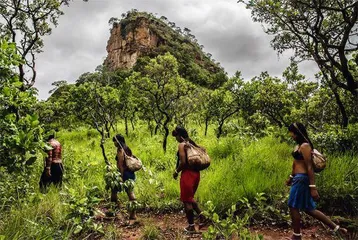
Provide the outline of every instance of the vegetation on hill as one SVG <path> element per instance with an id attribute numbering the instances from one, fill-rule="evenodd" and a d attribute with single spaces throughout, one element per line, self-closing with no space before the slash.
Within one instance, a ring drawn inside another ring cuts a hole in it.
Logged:
<path id="1" fill-rule="evenodd" d="M 134 31 L 143 22 L 148 23 L 149 30 L 155 34 L 160 39 L 160 43 L 158 47 L 155 47 L 143 53 L 142 59 L 139 59 L 134 69 L 138 70 L 151 58 L 170 52 L 178 61 L 178 71 L 180 76 L 197 85 L 212 89 L 219 87 L 228 80 L 225 72 L 218 62 L 213 59 L 211 54 L 203 52 L 204 46 L 199 44 L 196 38 L 188 28 L 181 29 L 174 22 L 170 22 L 167 18 L 163 16 L 158 19 L 154 14 L 132 10 L 122 14 L 121 18 L 111 18 L 109 22 L 114 27 L 120 25 L 121 29 L 121 33 L 123 38 L 130 32 Z"/>

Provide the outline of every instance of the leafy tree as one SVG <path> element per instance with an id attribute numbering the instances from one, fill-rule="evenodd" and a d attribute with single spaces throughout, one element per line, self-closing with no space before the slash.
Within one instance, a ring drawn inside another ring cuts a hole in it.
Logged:
<path id="1" fill-rule="evenodd" d="M 61 81 L 56 81 L 51 84 L 51 85 L 55 87 L 55 88 L 49 91 L 49 94 L 51 94 L 56 91 L 60 88 L 66 85 L 67 85 L 67 81 L 65 80 L 59 80 Z"/>
<path id="2" fill-rule="evenodd" d="M 178 69 L 178 64 L 174 56 L 169 53 L 164 55 L 160 55 L 155 58 L 150 60 L 148 64 L 144 68 L 142 73 L 135 72 L 130 78 L 133 84 L 137 89 L 140 96 L 143 107 L 141 108 L 146 110 L 150 109 L 152 110 L 145 113 L 150 114 L 152 119 L 156 121 L 164 129 L 163 146 L 163 150 L 166 151 L 167 139 L 169 132 L 169 125 L 179 109 L 177 107 L 186 99 L 185 97 L 190 95 L 193 88 L 193 85 L 179 76 Z"/>
<path id="3" fill-rule="evenodd" d="M 205 123 L 205 127 L 204 134 L 206 137 L 208 129 L 210 121 L 212 120 L 213 114 L 212 116 L 213 111 L 210 101 L 212 93 L 212 90 L 207 89 L 203 88 L 199 93 L 198 98 L 197 98 L 199 103 L 197 113 L 198 111 Z"/>
<path id="4" fill-rule="evenodd" d="M 357 39 L 358 27 L 357 23 L 358 17 L 358 2 L 353 0 L 343 1 L 312 1 L 304 0 L 300 1 L 278 0 L 254 0 L 250 1 L 240 0 L 239 2 L 245 3 L 248 8 L 252 10 L 252 16 L 254 21 L 266 23 L 267 28 L 266 32 L 275 36 L 271 42 L 274 49 L 281 53 L 289 48 L 295 50 L 295 58 L 299 60 L 313 59 L 317 64 L 319 68 L 329 76 L 326 80 L 331 82 L 337 86 L 351 92 L 358 99 L 358 82 L 349 66 L 349 61 L 353 53 L 358 50 L 358 44 Z"/>
<path id="5" fill-rule="evenodd" d="M 51 25 L 57 26 L 59 16 L 64 15 L 60 8 L 61 5 L 68 5 L 71 0 L 10 0 L 0 0 L 0 36 L 8 38 L 12 42 L 17 44 L 17 53 L 21 56 L 22 61 L 18 62 L 19 78 L 20 82 L 24 83 L 23 90 L 24 90 L 33 86 L 35 82 L 37 73 L 36 71 L 35 55 L 42 52 L 43 42 L 43 36 L 50 35 L 52 30 Z M 30 71 L 30 75 L 26 73 Z"/>
<path id="6" fill-rule="evenodd" d="M 313 94 L 317 91 L 318 85 L 317 83 L 308 81 L 307 82 L 306 77 L 298 72 L 298 66 L 296 62 L 291 62 L 291 64 L 287 67 L 283 73 L 283 77 L 284 83 L 288 84 L 288 90 L 293 92 L 294 94 L 292 99 L 292 103 L 294 107 L 290 113 L 296 116 L 291 116 L 291 119 L 301 119 L 305 119 L 305 125 L 312 125 L 312 122 L 310 122 L 309 117 L 310 117 L 308 113 L 309 101 Z"/>
<path id="7" fill-rule="evenodd" d="M 71 98 L 71 90 L 76 87 L 74 84 L 69 84 L 65 81 L 59 81 L 51 84 L 56 86 L 55 89 L 51 90 L 52 94 L 46 101 L 41 101 L 35 104 L 34 108 L 39 117 L 40 122 L 43 124 L 45 129 L 55 129 L 68 128 L 73 127 L 79 124 L 79 122 L 76 116 L 77 115 L 72 112 L 71 108 L 73 105 Z"/>
<path id="8" fill-rule="evenodd" d="M 35 91 L 31 89 L 26 91 L 21 91 L 23 84 L 19 79 L 19 76 L 13 72 L 13 68 L 22 62 L 21 57 L 16 54 L 16 47 L 14 43 L 9 43 L 1 39 L 0 44 L 0 147 L 0 166 L 4 166 L 10 171 L 18 171 L 23 170 L 25 165 L 31 165 L 36 159 L 36 152 L 44 147 L 42 140 L 42 135 L 43 131 L 36 115 L 31 110 L 32 103 L 36 102 Z"/>
<path id="9" fill-rule="evenodd" d="M 240 108 L 237 95 L 237 91 L 243 83 L 243 82 L 239 73 L 232 78 L 221 87 L 213 91 L 211 95 L 210 94 L 210 99 L 208 105 L 208 115 L 210 114 L 217 123 L 218 124 L 217 133 L 217 138 L 220 138 L 223 132 L 223 127 L 226 120 L 230 117 L 239 112 Z"/>
<path id="10" fill-rule="evenodd" d="M 278 78 L 270 76 L 267 72 L 263 72 L 260 76 L 253 79 L 254 82 L 257 82 L 257 92 L 254 96 L 254 104 L 258 112 L 259 112 L 265 116 L 269 119 L 272 124 L 277 124 L 280 128 L 284 126 L 288 126 L 289 120 L 288 118 L 294 105 L 295 92 L 288 90 L 288 84 L 284 83 Z"/>
<path id="11" fill-rule="evenodd" d="M 99 86 L 95 83 L 85 83 L 71 89 L 70 94 L 71 97 L 70 100 L 72 104 L 71 109 L 72 112 L 76 113 L 77 118 L 90 126 L 94 127 L 101 135 L 101 143 L 100 145 L 104 159 L 107 165 L 110 165 L 105 153 L 104 143 L 107 138 L 110 137 L 110 131 L 114 129 L 114 125 L 119 116 L 120 107 L 119 90 L 108 86 Z"/>
<path id="12" fill-rule="evenodd" d="M 140 103 L 137 98 L 135 98 L 133 87 L 134 89 L 134 87 L 131 82 L 129 77 L 120 84 L 119 93 L 120 105 L 119 105 L 121 118 L 124 119 L 125 123 L 125 129 L 127 137 L 129 135 L 128 124 L 128 120 L 130 120 L 132 125 L 132 129 L 134 130 L 134 122 L 138 109 L 137 105 L 141 104 Z"/>
<path id="13" fill-rule="evenodd" d="M 3 20 L 1 25 L 0 23 L 0 30 L 2 37 L 9 37 L 10 41 L 14 43 L 19 43 L 17 49 L 23 61 L 18 63 L 19 73 L 19 81 L 24 83 L 26 88 L 33 86 L 36 78 L 35 59 L 35 54 L 40 53 L 43 46 L 42 37 L 51 33 L 50 22 L 56 26 L 58 17 L 64 13 L 58 9 L 63 2 L 62 1 L 52 0 L 45 1 L 37 0 L 28 1 L 18 0 L 11 1 L 5 0 L 0 0 L 0 13 Z M 31 71 L 31 75 L 28 77 L 24 76 L 28 67 Z"/>

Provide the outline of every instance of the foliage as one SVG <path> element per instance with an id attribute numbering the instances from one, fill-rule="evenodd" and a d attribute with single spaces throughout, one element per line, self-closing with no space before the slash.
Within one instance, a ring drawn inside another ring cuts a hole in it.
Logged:
<path id="1" fill-rule="evenodd" d="M 162 237 L 160 231 L 157 226 L 153 223 L 146 223 L 143 232 L 143 236 L 142 234 L 141 240 L 153 240 L 162 239 Z"/>
<path id="2" fill-rule="evenodd" d="M 193 101 L 190 94 L 194 87 L 191 83 L 180 77 L 178 73 L 178 64 L 175 58 L 169 53 L 150 60 L 148 64 L 144 68 L 142 73 L 134 73 L 130 78 L 132 83 L 138 90 L 138 98 L 140 98 L 142 111 L 164 129 L 163 150 L 166 151 L 167 139 L 169 132 L 169 126 L 177 112 L 183 111 L 190 112 Z"/>
<path id="3" fill-rule="evenodd" d="M 100 195 L 97 187 L 93 187 L 87 192 L 86 197 L 78 198 L 76 193 L 74 189 L 69 189 L 68 196 L 69 200 L 68 203 L 70 211 L 66 218 L 73 224 L 74 230 L 73 234 L 79 234 L 82 232 L 87 232 L 91 231 L 99 233 L 104 234 L 103 228 L 102 224 L 94 221 L 95 216 L 96 212 L 96 206 L 101 200 Z"/>
<path id="4" fill-rule="evenodd" d="M 35 190 L 42 167 L 40 162 L 35 162 L 36 170 L 27 179 L 29 189 L 25 192 L 20 203 L 14 205 L 14 200 L 8 196 L 16 196 L 16 179 L 4 174 L 0 176 L 6 184 L 0 187 L 0 197 L 10 199 L 0 211 L 5 215 L 0 222 L 0 234 L 12 239 L 18 231 L 19 239 L 40 238 L 52 238 L 71 239 L 91 234 L 97 235 L 96 230 L 100 221 L 96 220 L 97 210 L 102 203 L 98 204 L 97 201 L 109 201 L 109 195 L 103 180 L 105 165 L 101 156 L 101 150 L 96 143 L 100 139 L 95 130 L 82 127 L 71 131 L 62 130 L 58 134 L 58 138 L 63 145 L 65 166 L 64 188 L 60 191 L 53 189 L 45 196 Z M 202 204 L 210 200 L 215 205 L 215 212 L 225 220 L 225 212 L 235 204 L 240 220 L 246 213 L 251 216 L 247 224 L 260 223 L 265 219 L 269 219 L 269 223 L 285 224 L 287 211 L 287 195 L 289 190 L 284 183 L 291 170 L 291 151 L 293 147 L 273 136 L 253 140 L 248 136 L 238 136 L 232 135 L 222 136 L 218 142 L 213 128 L 209 130 L 207 136 L 204 136 L 204 126 L 190 125 L 187 130 L 192 134 L 193 140 L 205 146 L 213 160 L 210 169 L 201 172 L 201 181 L 195 198 Z M 152 136 L 146 130 L 146 123 L 139 121 L 137 127 L 125 141 L 141 159 L 147 170 L 137 172 L 135 193 L 141 210 L 164 212 L 182 209 L 182 204 L 178 201 L 179 191 L 179 182 L 172 179 L 172 174 L 175 164 L 176 143 L 174 138 L 169 138 L 167 154 L 162 152 L 160 144 L 152 144 L 161 140 L 159 136 Z M 323 208 L 328 214 L 340 212 L 355 215 L 357 194 L 356 190 L 358 169 L 356 154 L 328 154 L 329 166 L 315 179 L 321 198 L 319 209 Z M 104 147 L 114 154 L 116 150 L 112 142 L 107 141 Z M 84 228 L 78 236 L 73 233 L 80 221 Z M 125 132 L 124 122 L 117 126 L 119 132 Z M 126 194 L 120 194 L 119 199 L 124 202 L 128 201 Z M 257 192 L 264 193 L 265 200 L 257 196 Z M 64 219 L 72 213 L 72 218 Z M 107 232 L 105 224 L 102 229 Z M 340 205 L 344 201 L 344 206 Z"/>
<path id="5" fill-rule="evenodd" d="M 249 216 L 249 222 L 255 225 L 260 224 L 281 225 L 286 225 L 290 219 L 290 215 L 288 214 L 287 209 L 285 210 L 283 206 L 278 203 L 285 201 L 286 196 L 283 197 L 279 195 L 279 199 L 277 196 L 272 196 L 277 198 L 274 201 L 268 199 L 265 193 L 257 193 L 253 200 L 250 202 L 246 197 L 240 198 L 237 204 L 236 203 L 237 210 L 235 213 L 240 216 L 247 215 Z"/>
<path id="6" fill-rule="evenodd" d="M 43 45 L 42 37 L 51 34 L 51 28 L 50 24 L 57 25 L 57 19 L 64 13 L 59 9 L 61 4 L 67 1 L 52 0 L 48 0 L 45 5 L 42 0 L 24 1 L 21 0 L 11 1 L 2 0 L 0 3 L 0 12 L 3 20 L 0 26 L 1 37 L 8 37 L 13 44 L 18 43 L 17 52 L 21 57 L 22 61 L 17 63 L 19 71 L 19 81 L 24 84 L 23 87 L 30 88 L 35 82 L 36 77 L 35 60 L 35 55 L 41 52 Z M 30 76 L 26 78 L 25 74 L 30 68 Z"/>
<path id="7" fill-rule="evenodd" d="M 44 147 L 42 140 L 42 136 L 43 130 L 37 116 L 31 110 L 32 103 L 36 102 L 35 93 L 32 89 L 25 91 L 20 90 L 23 85 L 19 80 L 18 76 L 12 71 L 13 67 L 21 62 L 20 57 L 16 53 L 16 45 L 2 40 L 0 43 L 0 61 L 1 65 L 0 84 L 0 144 L 0 166 L 4 166 L 10 171 L 17 171 L 25 169 L 29 165 L 33 164 L 37 157 L 36 152 Z"/>
<path id="8" fill-rule="evenodd" d="M 288 122 L 287 118 L 290 114 L 290 112 L 293 106 L 293 102 L 292 99 L 295 93 L 288 90 L 287 84 L 283 83 L 277 78 L 271 77 L 266 73 L 262 73 L 259 77 L 253 80 L 253 82 L 257 81 L 257 92 L 254 97 L 254 103 L 257 109 L 273 123 L 277 124 L 279 127 L 288 126 Z"/>
<path id="9" fill-rule="evenodd" d="M 208 231 L 203 234 L 204 239 L 231 239 L 236 235 L 239 239 L 252 240 L 259 240 L 264 238 L 260 235 L 252 235 L 247 227 L 249 222 L 249 215 L 245 215 L 243 218 L 239 218 L 239 217 L 235 215 L 236 209 L 236 205 L 234 205 L 229 209 L 227 210 L 226 214 L 226 218 L 220 219 L 219 215 L 215 211 L 215 207 L 211 201 L 207 202 L 205 207 L 207 210 L 203 212 L 205 217 L 211 220 L 212 224 L 208 229 Z"/>
<path id="10" fill-rule="evenodd" d="M 293 49 L 295 53 L 294 57 L 299 60 L 314 60 L 322 72 L 327 74 L 331 77 L 325 79 L 337 86 L 351 92 L 354 96 L 358 97 L 358 85 L 357 80 L 353 77 L 353 73 L 349 66 L 349 61 L 352 55 L 357 49 L 358 45 L 354 38 L 357 32 L 358 6 L 357 1 L 326 1 L 322 2 L 300 1 L 262 0 L 246 1 L 242 0 L 238 2 L 246 3 L 247 8 L 252 9 L 252 17 L 254 21 L 267 24 L 266 32 L 274 36 L 271 45 L 280 53 L 288 49 Z"/>
<path id="11" fill-rule="evenodd" d="M 150 13 L 140 12 L 135 9 L 122 14 L 121 18 L 111 18 L 109 22 L 113 28 L 117 27 L 121 28 L 122 37 L 125 38 L 127 34 L 131 32 L 138 26 L 145 24 L 147 25 L 151 32 L 158 36 L 159 40 L 159 46 L 144 52 L 142 58 L 148 57 L 153 58 L 159 55 L 163 55 L 168 52 L 176 58 L 178 62 L 178 71 L 180 76 L 197 85 L 212 89 L 214 89 L 220 86 L 227 81 L 227 77 L 222 67 L 211 58 L 211 54 L 207 54 L 202 51 L 203 47 L 199 45 L 195 37 L 188 28 L 180 29 L 175 23 L 171 22 L 165 17 L 158 18 Z M 142 60 L 138 59 L 135 69 L 138 73 L 142 67 Z"/>
<path id="12" fill-rule="evenodd" d="M 336 126 L 332 125 L 326 125 L 323 131 L 318 133 L 314 134 L 312 140 L 316 143 L 317 147 L 323 150 L 328 153 L 335 154 L 339 153 L 350 152 L 354 153 L 358 151 L 358 123 L 349 125 L 346 129 L 342 129 Z"/>
<path id="13" fill-rule="evenodd" d="M 26 202 L 27 199 L 35 194 L 35 186 L 28 182 L 28 177 L 29 179 L 28 173 L 21 173 L 13 174 L 15 173 L 10 173 L 4 168 L 0 168 L 0 211 L 6 211 L 10 209 L 12 205 L 18 204 L 22 202 Z"/>
<path id="14" fill-rule="evenodd" d="M 17 54 L 19 54 L 22 60 L 15 65 L 18 67 L 19 81 L 23 84 L 21 90 L 25 91 L 33 86 L 35 82 L 37 74 L 36 69 L 36 54 L 42 53 L 43 43 L 43 37 L 52 33 L 52 25 L 56 27 L 58 24 L 58 19 L 63 13 L 60 9 L 61 5 L 68 5 L 71 0 L 46 0 L 45 2 L 41 0 L 33 0 L 29 1 L 17 0 L 12 1 L 2 0 L 0 2 L 0 14 L 1 18 L 0 29 L 0 37 L 9 39 L 9 41 L 17 45 Z"/>
<path id="15" fill-rule="evenodd" d="M 120 192 L 123 191 L 123 184 L 122 180 L 121 175 L 116 166 L 111 165 L 107 165 L 106 168 L 107 168 L 105 174 L 104 178 L 106 185 L 106 190 L 112 189 L 110 190 L 116 190 Z"/>
<path id="16" fill-rule="evenodd" d="M 232 78 L 221 87 L 213 91 L 210 95 L 210 100 L 209 98 L 206 111 L 206 115 L 212 118 L 217 121 L 218 126 L 217 133 L 217 138 L 220 138 L 225 121 L 236 113 L 240 110 L 239 99 L 237 95 L 237 89 L 241 87 L 243 80 L 238 72 L 237 75 Z"/>

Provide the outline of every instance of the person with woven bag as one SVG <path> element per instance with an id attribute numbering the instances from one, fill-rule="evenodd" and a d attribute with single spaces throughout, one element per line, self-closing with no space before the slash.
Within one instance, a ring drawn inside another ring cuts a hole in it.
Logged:
<path id="1" fill-rule="evenodd" d="M 178 125 L 172 132 L 172 136 L 174 136 L 179 143 L 178 148 L 177 155 L 177 161 L 176 168 L 173 174 L 173 178 L 176 179 L 181 171 L 180 184 L 180 198 L 184 205 L 184 208 L 189 226 L 183 229 L 187 233 L 195 233 L 196 231 L 194 221 L 194 210 L 199 216 L 199 229 L 204 226 L 205 222 L 205 217 L 201 214 L 202 212 L 198 204 L 194 199 L 195 193 L 199 185 L 200 179 L 200 174 L 199 170 L 191 169 L 188 164 L 186 151 L 185 149 L 186 141 L 195 146 L 199 147 L 195 142 L 190 139 L 186 129 Z"/>
<path id="2" fill-rule="evenodd" d="M 305 126 L 301 123 L 293 123 L 287 128 L 292 139 L 298 144 L 292 153 L 294 160 L 292 168 L 292 173 L 286 183 L 287 186 L 291 186 L 288 204 L 290 211 L 292 221 L 293 233 L 292 237 L 286 239 L 295 240 L 301 240 L 302 238 L 300 220 L 301 222 L 300 210 L 304 211 L 309 215 L 319 220 L 331 228 L 335 232 L 339 234 L 346 234 L 347 230 L 334 223 L 322 212 L 316 209 L 316 205 L 315 201 L 319 200 L 319 196 L 315 182 L 314 166 L 312 158 L 312 154 L 314 147 L 308 136 Z"/>
<path id="3" fill-rule="evenodd" d="M 121 174 L 122 179 L 124 183 L 128 180 L 130 180 L 135 181 L 136 177 L 134 172 L 128 169 L 127 164 L 126 166 L 125 156 L 133 156 L 131 149 L 126 145 L 125 138 L 120 134 L 118 134 L 113 137 L 113 142 L 117 149 L 117 153 L 116 158 L 117 166 Z M 129 201 L 133 202 L 137 200 L 132 189 L 129 189 L 126 187 L 124 188 L 128 196 L 129 200 Z M 117 190 L 112 190 L 111 199 L 112 202 L 118 202 Z M 136 213 L 134 209 L 130 209 L 130 213 L 129 220 L 136 220 Z"/>

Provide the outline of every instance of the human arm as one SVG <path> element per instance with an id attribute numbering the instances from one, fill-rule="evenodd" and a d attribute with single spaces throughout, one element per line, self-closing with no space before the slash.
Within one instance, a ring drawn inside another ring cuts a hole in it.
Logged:
<path id="1" fill-rule="evenodd" d="M 186 156 L 185 147 L 185 143 L 180 143 L 178 147 L 179 163 L 173 174 L 173 178 L 176 179 L 179 173 L 179 172 L 183 170 L 185 165 L 186 165 Z"/>
<path id="2" fill-rule="evenodd" d="M 123 177 L 124 171 L 124 151 L 123 149 L 119 149 L 121 150 L 117 151 L 117 167 L 120 172 L 122 177 Z"/>
<path id="3" fill-rule="evenodd" d="M 286 180 L 285 184 L 286 182 L 286 186 L 291 186 L 292 185 L 293 175 L 294 177 L 293 170 L 291 175 L 288 176 L 290 177 Z M 293 168 L 294 169 L 295 162 L 294 161 L 292 169 Z"/>
<path id="4" fill-rule="evenodd" d="M 303 143 L 301 147 L 301 152 L 303 156 L 307 170 L 307 172 L 309 179 L 310 193 L 314 200 L 318 200 L 319 199 L 319 195 L 317 189 L 315 185 L 315 176 L 312 161 L 312 150 L 311 146 L 307 143 Z"/>
<path id="5" fill-rule="evenodd" d="M 45 160 L 45 166 L 46 172 L 46 176 L 49 177 L 51 176 L 51 172 L 52 158 L 53 153 L 51 152 L 53 152 L 52 149 L 47 152 L 47 156 Z"/>
<path id="6" fill-rule="evenodd" d="M 289 186 L 293 185 L 292 184 L 292 182 L 294 174 L 295 164 L 296 164 L 294 160 L 292 167 L 291 175 L 289 175 L 289 177 L 286 181 L 286 185 Z"/>

